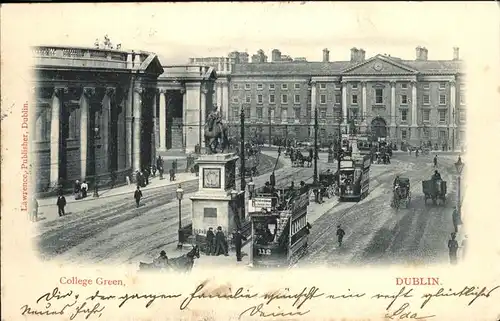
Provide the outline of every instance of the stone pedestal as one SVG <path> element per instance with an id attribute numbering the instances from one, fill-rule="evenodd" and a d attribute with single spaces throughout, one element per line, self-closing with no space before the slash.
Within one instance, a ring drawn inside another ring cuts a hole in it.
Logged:
<path id="1" fill-rule="evenodd" d="M 197 193 L 191 197 L 192 203 L 192 219 L 193 233 L 196 235 L 205 235 L 210 226 L 215 230 L 220 225 L 226 236 L 236 228 L 236 216 L 237 208 L 232 204 L 231 191 L 236 188 L 236 162 L 239 157 L 233 154 L 214 154 L 212 155 L 200 155 L 196 162 L 199 167 L 199 189 Z"/>

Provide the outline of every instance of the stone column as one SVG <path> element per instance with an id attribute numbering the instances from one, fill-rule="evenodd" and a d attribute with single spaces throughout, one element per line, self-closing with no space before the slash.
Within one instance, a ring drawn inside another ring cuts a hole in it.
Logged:
<path id="1" fill-rule="evenodd" d="M 225 113 L 222 108 L 222 104 L 223 88 L 223 84 L 220 82 L 215 82 L 216 97 L 216 101 L 218 108 L 219 112 L 220 112 L 222 117 L 225 119 Z"/>
<path id="2" fill-rule="evenodd" d="M 83 93 L 80 100 L 80 175 L 82 182 L 86 180 L 87 170 L 88 148 L 89 122 L 89 111 L 90 105 L 89 101 L 91 96 L 95 94 L 95 88 L 84 88 Z"/>
<path id="3" fill-rule="evenodd" d="M 153 130 L 151 143 L 152 147 L 152 159 L 155 160 L 157 156 L 156 154 L 158 143 L 157 145 L 157 140 L 159 140 L 158 133 L 158 126 L 157 117 L 158 119 L 157 110 L 157 99 L 159 91 L 158 89 L 154 89 L 153 94 L 152 102 L 153 116 Z"/>
<path id="4" fill-rule="evenodd" d="M 223 112 L 223 118 L 226 122 L 226 124 L 229 120 L 230 111 L 229 108 L 229 85 L 230 85 L 228 80 L 225 80 L 222 84 L 222 91 L 221 103 L 222 105 L 221 109 Z"/>
<path id="5" fill-rule="evenodd" d="M 342 81 L 342 122 L 344 126 L 347 126 L 347 83 L 346 81 Z"/>
<path id="6" fill-rule="evenodd" d="M 59 183 L 59 174 L 60 152 L 61 147 L 60 138 L 60 120 L 63 97 L 64 92 L 68 88 L 60 88 L 56 87 L 52 98 L 51 113 L 50 150 L 50 183 L 52 187 L 57 187 Z"/>
<path id="7" fill-rule="evenodd" d="M 110 129 L 109 131 L 110 124 L 111 102 L 112 97 L 115 95 L 115 88 L 109 86 L 106 90 L 106 94 L 105 98 L 103 102 L 102 111 L 102 123 L 103 127 L 101 133 L 102 131 L 102 138 L 103 150 L 105 154 L 103 161 L 104 172 L 109 172 L 110 157 L 109 138 Z"/>
<path id="8" fill-rule="evenodd" d="M 366 123 L 367 105 L 367 94 L 366 81 L 362 81 L 361 83 L 362 87 L 362 101 L 361 112 L 361 116 L 363 119 L 363 123 Z"/>
<path id="9" fill-rule="evenodd" d="M 187 119 L 187 99 L 186 90 L 185 88 L 181 88 L 180 92 L 182 96 L 182 115 L 183 113 L 182 122 L 183 140 L 182 145 L 185 152 L 186 150 L 187 132 L 188 128 Z"/>
<path id="10" fill-rule="evenodd" d="M 448 117 L 449 121 L 448 120 L 449 127 L 448 125 L 449 145 L 450 143 L 449 148 L 453 148 L 455 144 L 456 138 L 455 139 L 457 126 L 456 123 L 456 119 L 459 115 L 456 114 L 456 85 L 454 80 L 453 80 L 451 81 L 450 82 L 450 108 Z"/>
<path id="11" fill-rule="evenodd" d="M 391 81 L 390 83 L 391 89 L 391 110 L 390 115 L 391 118 L 390 123 L 391 127 L 396 126 L 396 87 L 396 83 L 395 81 Z"/>
<path id="12" fill-rule="evenodd" d="M 411 104 L 412 102 L 411 111 L 411 141 L 416 142 L 419 140 L 418 134 L 417 113 L 417 84 L 416 80 L 411 82 L 412 86 L 412 99 Z"/>
<path id="13" fill-rule="evenodd" d="M 204 126 L 206 119 L 206 107 L 207 95 L 208 91 L 205 84 L 202 83 L 200 89 L 200 107 L 199 128 L 199 137 L 202 139 L 199 139 L 199 143 L 202 151 L 204 151 L 204 146 L 205 148 L 204 141 Z"/>
<path id="14" fill-rule="evenodd" d="M 159 150 L 162 151 L 166 150 L 166 116 L 167 112 L 166 99 L 165 94 L 166 96 L 166 90 L 164 89 L 160 89 L 159 96 L 160 94 L 159 103 L 159 135 L 160 145 Z"/>
<path id="15" fill-rule="evenodd" d="M 125 110 L 126 98 L 128 95 L 128 90 L 122 91 L 123 89 L 119 90 L 122 94 L 120 99 L 117 99 L 117 104 L 113 107 L 117 108 L 121 108 L 121 112 L 116 116 L 118 117 L 117 122 L 118 126 L 117 131 L 117 140 L 118 144 L 117 148 L 118 160 L 118 170 L 126 169 L 126 137 L 128 134 L 125 129 L 125 120 L 126 112 Z"/>
<path id="16" fill-rule="evenodd" d="M 141 170 L 141 145 L 142 113 L 142 103 L 143 99 L 142 95 L 144 94 L 144 88 L 139 88 L 135 87 L 133 93 L 134 106 L 133 115 L 133 139 L 132 146 L 133 144 L 132 157 L 132 167 L 134 171 Z"/>
<path id="17" fill-rule="evenodd" d="M 126 96 L 125 113 L 125 140 L 126 158 L 125 167 L 128 169 L 132 167 L 132 154 L 133 156 L 132 147 L 132 138 L 133 106 L 133 94 L 134 96 L 133 90 L 132 83 Z"/>

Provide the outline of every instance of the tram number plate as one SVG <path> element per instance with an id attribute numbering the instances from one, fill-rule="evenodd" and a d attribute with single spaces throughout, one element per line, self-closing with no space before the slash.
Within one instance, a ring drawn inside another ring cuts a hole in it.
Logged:
<path id="1" fill-rule="evenodd" d="M 261 255 L 271 255 L 271 250 L 269 249 L 260 248 L 258 249 L 257 250 L 258 254 Z"/>

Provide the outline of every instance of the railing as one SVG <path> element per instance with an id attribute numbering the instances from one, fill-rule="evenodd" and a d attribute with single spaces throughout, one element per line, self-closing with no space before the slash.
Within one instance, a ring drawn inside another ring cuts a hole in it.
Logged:
<path id="1" fill-rule="evenodd" d="M 36 46 L 32 48 L 33 56 L 37 58 L 57 58 L 68 59 L 83 58 L 97 60 L 104 60 L 122 62 L 126 62 L 127 58 L 131 61 L 139 54 L 141 64 L 151 53 L 141 52 L 131 52 L 118 50 L 75 47 L 53 46 Z"/>

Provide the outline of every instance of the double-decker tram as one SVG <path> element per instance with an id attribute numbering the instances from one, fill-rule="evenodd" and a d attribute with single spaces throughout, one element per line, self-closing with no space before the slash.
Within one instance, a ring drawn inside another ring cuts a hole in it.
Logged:
<path id="1" fill-rule="evenodd" d="M 310 225 L 307 220 L 307 208 L 309 204 L 309 192 L 300 193 L 299 189 L 273 189 L 265 191 L 261 189 L 255 193 L 255 197 L 249 202 L 249 214 L 251 219 L 252 237 L 252 263 L 254 267 L 288 267 L 296 263 L 306 251 Z"/>
<path id="2" fill-rule="evenodd" d="M 369 175 L 371 160 L 369 155 L 365 155 L 361 157 L 345 157 L 340 160 L 340 165 L 339 172 L 340 178 L 340 191 L 339 200 L 343 201 L 346 200 L 356 200 L 358 201 L 365 197 L 369 192 Z"/>

